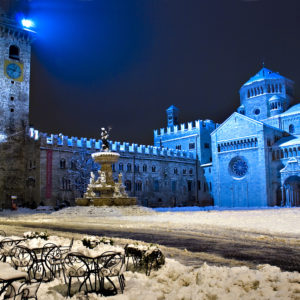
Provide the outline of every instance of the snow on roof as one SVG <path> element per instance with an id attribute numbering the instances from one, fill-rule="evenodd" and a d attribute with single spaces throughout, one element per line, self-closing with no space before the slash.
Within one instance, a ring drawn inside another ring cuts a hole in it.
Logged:
<path id="1" fill-rule="evenodd" d="M 248 80 L 243 86 L 249 85 L 255 82 L 260 81 L 267 79 L 285 79 L 285 77 L 281 76 L 279 73 L 275 72 L 272 71 L 264 67 L 259 71 L 259 72 Z"/>
<path id="2" fill-rule="evenodd" d="M 284 137 L 280 139 L 280 140 L 275 143 L 275 146 L 282 147 L 289 147 L 295 145 L 300 145 L 300 136 L 287 136 L 289 137 Z"/>
<path id="3" fill-rule="evenodd" d="M 291 107 L 286 111 L 284 113 L 280 114 L 280 116 L 284 116 L 293 114 L 297 114 L 300 113 L 300 103 L 297 104 Z"/>

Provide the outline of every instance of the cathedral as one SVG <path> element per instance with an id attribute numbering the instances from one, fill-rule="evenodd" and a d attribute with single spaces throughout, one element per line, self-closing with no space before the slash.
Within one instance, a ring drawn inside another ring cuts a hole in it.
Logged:
<path id="1" fill-rule="evenodd" d="M 300 104 L 290 106 L 294 93 L 294 82 L 264 67 L 240 88 L 240 107 L 223 124 L 218 124 L 211 120 L 198 120 L 184 124 L 178 124 L 179 111 L 173 104 L 166 110 L 167 126 L 158 130 L 154 130 L 154 144 L 149 146 L 135 144 L 124 142 L 110 142 L 110 150 L 120 153 L 120 161 L 112 167 L 115 180 L 121 172 L 128 195 L 137 197 L 139 205 L 154 207 L 187 206 L 250 207 L 285 206 L 300 206 L 299 189 L 300 170 L 298 160 L 300 153 Z M 0 119 L 0 208 L 10 208 L 13 202 L 20 206 L 36 207 L 40 205 L 59 207 L 66 205 L 74 205 L 75 199 L 82 196 L 86 189 L 91 171 L 95 173 L 100 167 L 91 159 L 91 154 L 101 150 L 101 140 L 65 136 L 61 134 L 48 134 L 29 127 L 29 97 L 31 45 L 35 38 L 35 33 L 25 28 L 2 13 L 0 19 L 0 66 L 3 70 L 0 74 L 0 90 L 1 94 Z"/>

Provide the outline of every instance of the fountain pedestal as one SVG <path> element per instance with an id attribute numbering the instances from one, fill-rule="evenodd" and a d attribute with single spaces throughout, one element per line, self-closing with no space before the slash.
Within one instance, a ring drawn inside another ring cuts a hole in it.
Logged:
<path id="1" fill-rule="evenodd" d="M 116 183 L 113 178 L 112 165 L 118 161 L 120 155 L 118 153 L 107 151 L 94 153 L 91 155 L 95 162 L 101 165 L 101 169 L 102 170 L 98 171 L 99 176 L 96 181 L 93 173 L 91 173 L 90 183 L 89 184 L 83 198 L 78 198 L 75 200 L 77 205 L 82 206 L 87 206 L 91 205 L 98 206 L 123 206 L 136 205 L 136 197 L 129 197 L 126 192 L 124 186 L 122 182 L 122 174 L 119 174 L 119 179 Z"/>

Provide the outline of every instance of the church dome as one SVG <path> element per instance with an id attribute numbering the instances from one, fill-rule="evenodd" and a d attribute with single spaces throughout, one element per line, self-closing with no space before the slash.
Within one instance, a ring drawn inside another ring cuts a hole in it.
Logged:
<path id="1" fill-rule="evenodd" d="M 269 102 L 278 101 L 284 101 L 284 98 L 277 95 L 272 95 L 274 96 L 270 97 Z"/>
<path id="2" fill-rule="evenodd" d="M 248 80 L 243 86 L 246 86 L 252 84 L 252 83 L 262 81 L 268 79 L 286 79 L 278 73 L 276 72 L 274 72 L 264 67 L 259 71 L 259 72 Z"/>

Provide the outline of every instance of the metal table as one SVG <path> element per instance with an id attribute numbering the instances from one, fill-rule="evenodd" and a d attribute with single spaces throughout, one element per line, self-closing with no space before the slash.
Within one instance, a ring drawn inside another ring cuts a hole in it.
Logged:
<path id="1" fill-rule="evenodd" d="M 27 279 L 27 273 L 25 272 L 19 271 L 10 266 L 8 263 L 4 263 L 0 262 L 0 284 L 2 284 L 2 286 L 0 290 L 0 296 L 4 293 L 7 288 L 15 281 L 19 280 L 23 280 Z"/>

